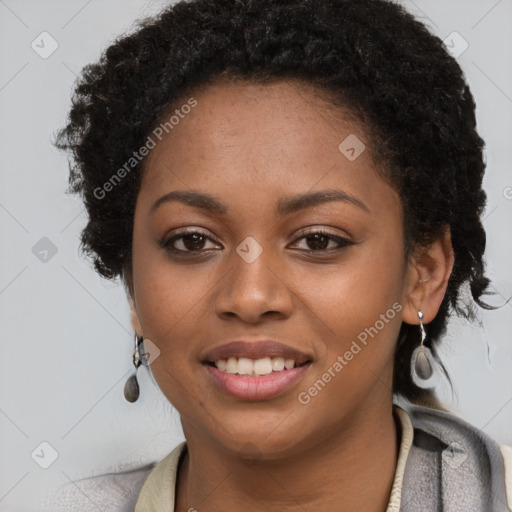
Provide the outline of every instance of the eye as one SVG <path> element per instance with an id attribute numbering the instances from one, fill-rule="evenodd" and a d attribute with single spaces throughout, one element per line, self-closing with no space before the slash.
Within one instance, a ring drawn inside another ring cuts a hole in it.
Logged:
<path id="1" fill-rule="evenodd" d="M 213 240 L 201 231 L 195 230 L 182 230 L 178 233 L 170 238 L 164 238 L 158 245 L 172 253 L 199 253 L 213 249 L 216 247 L 205 247 L 207 241 L 213 242 Z"/>
<path id="2" fill-rule="evenodd" d="M 212 239 L 203 232 L 196 229 L 183 229 L 173 236 L 169 238 L 165 238 L 158 244 L 163 248 L 172 253 L 177 255 L 196 254 L 196 255 L 213 250 L 217 250 L 215 243 Z M 295 240 L 294 245 L 299 241 L 304 241 L 307 246 L 300 249 L 307 252 L 334 252 L 340 250 L 344 247 L 356 244 L 346 238 L 328 232 L 324 230 L 315 230 L 304 234 Z M 213 246 L 207 247 L 208 242 L 212 242 Z"/>
<path id="3" fill-rule="evenodd" d="M 346 238 L 330 233 L 324 230 L 315 230 L 307 233 L 297 239 L 299 241 L 305 241 L 307 247 L 302 249 L 309 252 L 319 252 L 323 251 L 332 252 L 354 244 L 354 243 Z"/>

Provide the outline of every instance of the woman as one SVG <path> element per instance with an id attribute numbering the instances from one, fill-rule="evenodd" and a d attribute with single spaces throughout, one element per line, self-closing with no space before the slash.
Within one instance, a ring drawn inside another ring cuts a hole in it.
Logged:
<path id="1" fill-rule="evenodd" d="M 82 195 L 90 217 L 81 239 L 102 277 L 122 277 L 131 301 L 135 334 L 134 365 L 146 364 L 169 402 L 179 411 L 186 440 L 159 463 L 128 474 L 92 480 L 91 487 L 80 487 L 90 502 L 110 510 L 161 511 L 226 510 L 505 511 L 512 507 L 512 451 L 444 409 L 434 393 L 442 367 L 436 352 L 451 312 L 471 317 L 472 305 L 461 298 L 461 287 L 469 285 L 473 301 L 481 307 L 489 282 L 484 273 L 485 232 L 479 219 L 484 207 L 482 141 L 476 130 L 474 101 L 459 65 L 432 34 L 401 7 L 385 0 L 197 0 L 177 3 L 109 47 L 98 63 L 86 67 L 77 88 L 68 124 L 59 134 L 55 145 L 72 153 L 71 191 Z M 124 395 L 131 402 L 139 397 L 136 375 L 127 382 Z"/>

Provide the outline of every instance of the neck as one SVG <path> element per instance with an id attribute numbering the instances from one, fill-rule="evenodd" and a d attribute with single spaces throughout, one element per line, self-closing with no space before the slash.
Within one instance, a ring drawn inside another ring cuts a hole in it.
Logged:
<path id="1" fill-rule="evenodd" d="M 246 512 L 296 510 L 326 510 L 384 512 L 388 504 L 394 477 L 399 447 L 399 429 L 392 412 L 391 402 L 387 407 L 360 410 L 354 414 L 350 423 L 320 442 L 284 459 L 251 461 L 240 459 L 216 443 L 194 435 L 186 435 L 188 451 L 179 469 L 175 511 L 182 512 L 208 510 L 214 512 L 229 510 L 242 510 Z"/>

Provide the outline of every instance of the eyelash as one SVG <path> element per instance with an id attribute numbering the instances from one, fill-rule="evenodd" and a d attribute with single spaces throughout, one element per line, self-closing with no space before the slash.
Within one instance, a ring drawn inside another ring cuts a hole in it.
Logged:
<path id="1" fill-rule="evenodd" d="M 207 249 L 189 250 L 177 249 L 171 246 L 173 243 L 185 237 L 185 236 L 197 234 L 203 236 L 205 239 L 216 242 L 203 232 L 195 229 L 196 230 L 183 230 L 170 238 L 166 239 L 165 238 L 158 244 L 163 248 L 172 254 L 180 256 L 185 256 L 187 253 L 196 256 L 202 253 L 218 249 Z M 346 238 L 331 233 L 322 229 L 317 229 L 317 230 L 306 232 L 302 232 L 295 242 L 299 240 L 306 239 L 314 235 L 319 235 L 327 237 L 331 241 L 338 243 L 338 247 L 335 248 L 315 250 L 311 249 L 302 251 L 310 254 L 313 253 L 330 253 L 339 251 L 344 248 L 356 244 Z"/>

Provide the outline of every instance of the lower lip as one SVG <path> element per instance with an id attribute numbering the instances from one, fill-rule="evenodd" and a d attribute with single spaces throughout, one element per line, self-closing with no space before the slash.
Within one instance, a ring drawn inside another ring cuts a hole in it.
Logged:
<path id="1" fill-rule="evenodd" d="M 220 370 L 214 366 L 206 365 L 205 366 L 218 388 L 223 392 L 235 398 L 254 401 L 274 398 L 288 391 L 302 376 L 309 367 L 311 363 L 306 364 L 292 369 L 274 372 L 268 375 L 259 377 L 243 376 L 228 373 Z"/>

